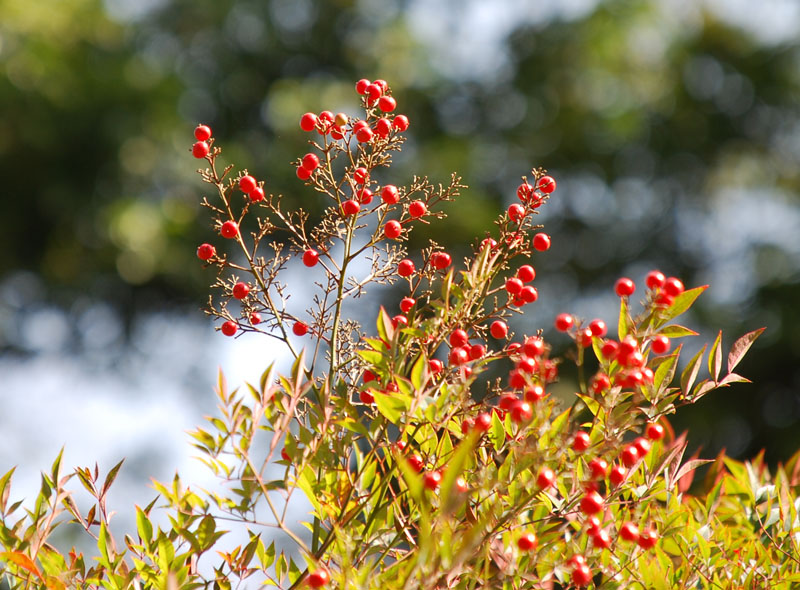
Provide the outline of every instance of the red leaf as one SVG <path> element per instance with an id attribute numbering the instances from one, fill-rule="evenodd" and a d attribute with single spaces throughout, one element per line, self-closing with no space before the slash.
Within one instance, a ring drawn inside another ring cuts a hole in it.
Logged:
<path id="1" fill-rule="evenodd" d="M 744 356 L 751 346 L 766 328 L 760 328 L 760 329 L 747 333 L 735 341 L 728 356 L 728 373 L 732 372 Z"/>
<path id="2" fill-rule="evenodd" d="M 42 577 L 35 563 L 26 555 L 22 553 L 13 551 L 8 551 L 0 554 L 0 556 L 7 560 L 12 562 L 24 569 L 33 574 L 41 580 Z"/>

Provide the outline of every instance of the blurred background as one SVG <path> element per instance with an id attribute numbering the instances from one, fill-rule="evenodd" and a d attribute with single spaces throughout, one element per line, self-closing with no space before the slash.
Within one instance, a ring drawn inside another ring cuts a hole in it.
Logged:
<path id="1" fill-rule="evenodd" d="M 197 244 L 215 237 L 199 200 L 204 193 L 189 148 L 197 122 L 210 124 L 227 160 L 267 181 L 267 189 L 316 214 L 322 203 L 296 180 L 290 161 L 305 152 L 305 137 L 296 123 L 305 110 L 358 113 L 354 82 L 361 77 L 386 79 L 411 122 L 408 144 L 390 174 L 399 185 L 416 173 L 444 181 L 457 170 L 471 187 L 431 235 L 459 255 L 513 201 L 520 176 L 541 165 L 558 179 L 558 190 L 540 218 L 553 238 L 552 250 L 536 259 L 540 299 L 515 327 L 520 331 L 551 330 L 553 315 L 564 310 L 613 322 L 619 309 L 612 282 L 623 273 L 639 281 L 654 267 L 693 286 L 711 283 L 688 322 L 709 342 L 722 327 L 726 352 L 734 337 L 764 325 L 768 328 L 739 369 L 755 383 L 718 391 L 674 417 L 675 429 L 689 428 L 691 445 L 710 457 L 724 447 L 733 457 L 751 457 L 763 447 L 771 464 L 787 459 L 800 445 L 800 166 L 800 4 L 792 0 L 548 0 L 37 0 L 0 0 L 0 400 L 0 473 L 18 464 L 16 478 L 31 490 L 63 444 L 68 466 L 99 461 L 105 469 L 127 456 L 118 494 L 143 504 L 153 496 L 148 478 L 169 479 L 176 468 L 203 478 L 183 432 L 214 411 L 213 386 L 218 365 L 234 387 L 257 376 L 279 352 L 261 338 L 224 339 L 201 312 L 212 277 L 194 256 Z M 418 231 L 412 246 L 424 245 L 427 236 Z"/>

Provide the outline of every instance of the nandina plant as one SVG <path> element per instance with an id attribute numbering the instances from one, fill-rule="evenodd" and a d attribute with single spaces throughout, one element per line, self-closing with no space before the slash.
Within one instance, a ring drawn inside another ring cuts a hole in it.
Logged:
<path id="1" fill-rule="evenodd" d="M 384 80 L 356 84 L 364 116 L 305 113 L 299 121 L 311 147 L 294 162 L 299 181 L 329 206 L 314 225 L 303 211 L 288 211 L 260 177 L 226 164 L 209 126 L 197 126 L 192 154 L 205 163 L 199 172 L 214 194 L 202 201 L 211 213 L 216 237 L 196 249 L 198 258 L 217 273 L 207 310 L 227 337 L 263 335 L 281 341 L 293 364 L 287 375 L 269 365 L 258 383 L 230 391 L 221 375 L 218 386 L 219 413 L 191 434 L 194 445 L 222 485 L 212 491 L 191 490 L 179 479 L 155 486 L 161 498 L 136 511 L 137 530 L 120 541 L 110 533 L 106 494 L 121 465 L 102 478 L 96 467 L 62 475 L 59 458 L 44 479 L 33 510 L 9 502 L 11 471 L 0 482 L 4 579 L 10 587 L 224 588 L 272 585 L 282 588 L 670 588 L 789 587 L 800 580 L 800 521 L 797 516 L 800 454 L 770 474 L 761 457 L 743 464 L 721 455 L 714 462 L 685 458 L 686 434 L 676 436 L 665 417 L 716 389 L 745 379 L 733 371 L 762 330 L 735 340 L 724 364 L 720 332 L 706 355 L 705 346 L 678 371 L 682 340 L 697 334 L 676 322 L 704 290 L 653 270 L 640 290 L 629 277 L 613 286 L 621 304 L 613 335 L 603 319 L 586 320 L 565 312 L 553 319 L 561 338 L 572 340 L 572 352 L 559 360 L 539 328 L 515 334 L 512 319 L 536 305 L 536 262 L 552 245 L 535 221 L 539 208 L 555 197 L 556 180 L 537 167 L 521 180 L 516 201 L 496 221 L 493 231 L 475 239 L 470 257 L 458 262 L 437 242 L 414 254 L 404 246 L 419 223 L 446 223 L 440 205 L 461 197 L 464 186 L 455 174 L 443 185 L 418 176 L 404 184 L 388 174 L 392 153 L 401 149 L 408 122 Z M 380 308 L 374 327 L 363 327 L 347 314 L 348 305 L 374 285 L 399 284 L 397 313 Z M 74 550 L 65 555 L 47 540 L 58 524 L 71 520 L 97 541 L 100 555 L 89 561 Z M 562 362 L 577 364 L 578 380 L 570 397 L 553 395 Z M 94 500 L 84 515 L 66 485 L 75 475 Z M 290 264 L 306 270 L 302 285 L 286 284 L 283 277 Z M 292 502 L 304 497 L 312 512 L 298 524 Z M 169 517 L 168 528 L 152 520 L 159 502 Z M 703 482 L 692 482 L 696 468 L 710 463 Z M 697 381 L 705 363 L 709 377 Z"/>

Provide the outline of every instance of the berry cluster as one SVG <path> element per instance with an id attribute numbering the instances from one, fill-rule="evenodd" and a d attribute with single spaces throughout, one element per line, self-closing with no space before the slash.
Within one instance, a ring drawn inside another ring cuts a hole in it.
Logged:
<path id="1" fill-rule="evenodd" d="M 385 80 L 357 82 L 364 118 L 326 111 L 301 115 L 300 128 L 311 135 L 310 149 L 293 163 L 297 178 L 329 202 L 327 210 L 312 228 L 305 213 L 285 211 L 279 198 L 265 193 L 264 184 L 246 171 L 231 175 L 232 165 L 218 173 L 216 163 L 220 153 L 207 126 L 197 127 L 192 153 L 209 162 L 201 177 L 216 188 L 219 202 L 204 200 L 219 234 L 238 247 L 240 263 L 206 242 L 198 247 L 197 258 L 217 268 L 217 300 L 211 299 L 207 313 L 222 320 L 221 333 L 261 332 L 284 341 L 295 358 L 294 382 L 280 380 L 280 388 L 269 392 L 271 428 L 275 438 L 266 461 L 282 438 L 281 460 L 316 501 L 314 547 L 303 548 L 310 566 L 301 576 L 315 589 L 336 581 L 346 587 L 349 571 L 329 545 L 340 525 L 335 515 L 353 515 L 347 526 L 360 528 L 354 537 L 366 539 L 386 558 L 387 575 L 412 555 L 426 514 L 439 510 L 433 535 L 462 529 L 447 520 L 455 517 L 468 531 L 470 518 L 484 524 L 464 539 L 463 554 L 479 564 L 482 545 L 517 554 L 519 567 L 534 569 L 541 580 L 586 587 L 595 578 L 613 579 L 637 553 L 654 548 L 664 530 L 644 501 L 656 495 L 668 464 L 656 461 L 670 444 L 672 454 L 680 451 L 663 416 L 723 383 L 715 380 L 692 387 L 696 370 L 682 390 L 670 386 L 680 347 L 670 354 L 673 340 L 694 333 L 669 321 L 687 309 L 704 288 L 685 290 L 682 281 L 655 271 L 648 273 L 642 313 L 632 316 L 629 299 L 637 290 L 631 278 L 621 278 L 614 287 L 622 305 L 617 337 L 609 337 L 607 323 L 563 313 L 555 317 L 555 328 L 572 339 L 580 375 L 592 352 L 598 368 L 586 383 L 582 376 L 571 407 L 560 412 L 552 384 L 559 379 L 559 362 L 539 330 L 515 335 L 510 319 L 537 301 L 535 257 L 551 248 L 551 240 L 533 220 L 556 189 L 556 181 L 542 169 L 533 169 L 516 190 L 517 200 L 495 220 L 496 234 L 478 237 L 463 264 L 433 240 L 420 254 L 408 253 L 404 244 L 416 225 L 445 217 L 438 205 L 459 197 L 463 186 L 454 174 L 446 186 L 415 177 L 408 185 L 387 183 L 384 174 L 409 125 Z M 359 324 L 343 315 L 343 301 L 361 296 L 368 285 L 399 282 L 403 288 L 397 315 L 380 310 L 374 337 L 365 336 Z M 280 273 L 295 258 L 315 277 L 313 306 L 303 311 L 292 307 Z M 369 528 L 380 504 L 400 531 L 400 542 Z M 347 556 L 350 569 L 375 567 L 369 553 Z M 367 259 L 370 269 L 364 277 L 353 270 Z M 288 246 L 265 237 L 287 235 Z M 502 377 L 487 381 L 489 368 Z M 514 577 L 512 567 L 497 575 Z M 293 348 L 303 336 L 303 352 Z"/>

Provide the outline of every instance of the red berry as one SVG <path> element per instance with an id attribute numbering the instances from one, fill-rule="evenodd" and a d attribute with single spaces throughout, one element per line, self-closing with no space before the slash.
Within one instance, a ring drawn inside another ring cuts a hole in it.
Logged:
<path id="1" fill-rule="evenodd" d="M 621 454 L 621 459 L 623 464 L 627 467 L 631 467 L 635 465 L 640 455 L 639 451 L 635 445 L 631 444 L 626 446 L 623 450 Z"/>
<path id="2" fill-rule="evenodd" d="M 596 534 L 592 538 L 592 542 L 594 546 L 602 549 L 609 548 L 611 544 L 611 538 L 607 531 L 603 530 L 598 530 Z"/>
<path id="3" fill-rule="evenodd" d="M 466 346 L 469 340 L 468 336 L 465 330 L 461 329 L 457 329 L 453 331 L 449 337 L 449 342 L 452 347 L 459 347 Z"/>
<path id="4" fill-rule="evenodd" d="M 298 166 L 296 170 L 296 175 L 299 179 L 304 180 L 308 180 L 311 176 L 313 171 L 309 169 L 302 166 Z"/>
<path id="5" fill-rule="evenodd" d="M 367 143 L 373 138 L 374 134 L 371 128 L 367 127 L 361 127 L 356 133 L 356 139 L 361 143 Z"/>
<path id="6" fill-rule="evenodd" d="M 521 535 L 517 540 L 517 545 L 520 550 L 525 551 L 530 551 L 535 549 L 538 544 L 538 540 L 533 532 L 526 532 Z"/>
<path id="7" fill-rule="evenodd" d="M 225 222 L 221 225 L 220 232 L 221 235 L 226 238 L 234 238 L 238 236 L 239 230 L 237 223 L 229 220 Z"/>
<path id="8" fill-rule="evenodd" d="M 421 201 L 416 200 L 412 202 L 409 206 L 409 213 L 412 217 L 417 218 L 423 216 L 427 212 L 427 208 L 425 204 Z"/>
<path id="9" fill-rule="evenodd" d="M 459 477 L 456 479 L 455 486 L 457 491 L 462 494 L 466 493 L 468 491 L 468 487 L 466 481 L 463 477 Z"/>
<path id="10" fill-rule="evenodd" d="M 564 313 L 557 315 L 554 323 L 555 327 L 558 331 L 565 332 L 569 330 L 574 324 L 574 319 L 572 315 Z"/>
<path id="11" fill-rule="evenodd" d="M 206 243 L 200 245 L 197 249 L 197 257 L 202 260 L 206 261 L 214 257 L 216 253 L 213 245 Z"/>
<path id="12" fill-rule="evenodd" d="M 598 373 L 592 378 L 591 382 L 591 386 L 592 392 L 597 395 L 610 388 L 610 378 L 604 373 Z"/>
<path id="13" fill-rule="evenodd" d="M 549 194 L 553 192 L 556 188 L 556 182 L 551 176 L 545 176 L 540 178 L 537 184 L 537 189 L 544 193 Z"/>
<path id="14" fill-rule="evenodd" d="M 232 321 L 227 321 L 222 324 L 221 328 L 221 332 L 226 336 L 234 336 L 238 330 L 238 326 L 236 322 Z"/>
<path id="15" fill-rule="evenodd" d="M 372 191 L 367 188 L 363 188 L 357 193 L 359 204 L 367 205 L 372 202 L 373 195 Z"/>
<path id="16" fill-rule="evenodd" d="M 301 117 L 300 121 L 300 125 L 301 129 L 308 132 L 314 130 L 316 126 L 317 122 L 317 117 L 314 113 L 308 112 Z"/>
<path id="17" fill-rule="evenodd" d="M 407 461 L 411 466 L 414 469 L 419 472 L 421 472 L 424 465 L 424 462 L 422 457 L 419 453 L 415 453 L 407 457 Z"/>
<path id="18" fill-rule="evenodd" d="M 524 285 L 522 281 L 519 278 L 513 277 L 506 280 L 505 284 L 505 288 L 507 292 L 511 295 L 517 295 L 521 292 Z"/>
<path id="19" fill-rule="evenodd" d="M 664 274 L 657 270 L 654 270 L 649 272 L 646 276 L 645 281 L 647 288 L 654 290 L 663 287 L 666 279 Z"/>
<path id="20" fill-rule="evenodd" d="M 590 322 L 589 328 L 593 336 L 600 337 L 604 337 L 607 332 L 607 326 L 604 321 L 599 319 L 595 319 Z"/>
<path id="21" fill-rule="evenodd" d="M 525 210 L 523 206 L 515 203 L 509 206 L 508 210 L 508 214 L 509 218 L 513 221 L 518 221 L 524 218 L 525 214 Z"/>
<path id="22" fill-rule="evenodd" d="M 624 277 L 617 280 L 615 284 L 615 293 L 620 297 L 626 297 L 632 295 L 635 291 L 635 285 L 633 281 L 628 278 Z"/>
<path id="23" fill-rule="evenodd" d="M 389 87 L 387 82 L 386 81 L 381 79 L 377 79 L 372 82 L 374 84 L 378 85 L 381 89 L 382 93 L 387 91 Z"/>
<path id="24" fill-rule="evenodd" d="M 549 249 L 551 245 L 551 241 L 550 236 L 544 233 L 538 233 L 534 235 L 533 242 L 533 247 L 538 251 L 545 251 Z"/>
<path id="25" fill-rule="evenodd" d="M 481 241 L 481 249 L 487 248 L 491 249 L 495 249 L 497 247 L 497 243 L 494 239 L 490 238 L 485 238 L 485 239 Z"/>
<path id="26" fill-rule="evenodd" d="M 580 587 L 587 586 L 592 580 L 592 576 L 590 568 L 585 564 L 583 564 L 576 567 L 573 571 L 571 577 L 572 582 L 575 586 Z"/>
<path id="27" fill-rule="evenodd" d="M 450 365 L 454 366 L 458 366 L 463 364 L 469 361 L 469 354 L 467 349 L 462 347 L 458 347 L 451 350 L 448 359 Z"/>
<path id="28" fill-rule="evenodd" d="M 590 444 L 590 437 L 588 433 L 584 431 L 578 431 L 575 435 L 572 445 L 573 450 L 577 452 L 584 452 L 589 448 Z"/>
<path id="29" fill-rule="evenodd" d="M 539 401 L 544 398 L 545 394 L 544 388 L 540 385 L 535 385 L 525 389 L 524 396 L 525 400 L 531 403 L 535 403 Z"/>
<path id="30" fill-rule="evenodd" d="M 467 417 L 462 420 L 461 427 L 462 434 L 466 434 L 470 431 L 475 427 L 475 420 L 469 417 Z"/>
<path id="31" fill-rule="evenodd" d="M 254 176 L 246 175 L 241 177 L 239 181 L 239 187 L 244 193 L 248 194 L 252 192 L 257 186 L 257 182 Z"/>
<path id="32" fill-rule="evenodd" d="M 641 532 L 638 538 L 637 543 L 642 549 L 650 549 L 654 547 L 658 540 L 659 536 L 656 530 L 652 528 L 647 528 Z"/>
<path id="33" fill-rule="evenodd" d="M 524 303 L 531 303 L 535 302 L 538 298 L 538 293 L 537 289 L 530 285 L 526 285 L 521 289 L 520 295 Z"/>
<path id="34" fill-rule="evenodd" d="M 590 491 L 582 499 L 580 503 L 581 511 L 586 514 L 596 514 L 603 510 L 604 503 L 604 499 L 597 491 Z"/>
<path id="35" fill-rule="evenodd" d="M 634 542 L 638 540 L 639 536 L 639 532 L 638 527 L 634 524 L 630 522 L 625 522 L 622 526 L 619 531 L 619 536 L 624 540 Z"/>
<path id="36" fill-rule="evenodd" d="M 524 375 L 521 371 L 517 370 L 513 370 L 509 372 L 509 386 L 515 389 L 520 389 L 526 385 L 526 380 Z"/>
<path id="37" fill-rule="evenodd" d="M 533 373 L 537 369 L 538 365 L 537 361 L 533 358 L 527 357 L 527 356 L 522 358 L 517 362 L 516 367 L 519 370 L 524 373 Z"/>
<path id="38" fill-rule="evenodd" d="M 548 467 L 542 467 L 538 473 L 537 478 L 537 484 L 540 489 L 545 489 L 551 486 L 555 483 L 555 474 L 553 470 Z"/>
<path id="39" fill-rule="evenodd" d="M 670 341 L 668 337 L 663 335 L 658 335 L 653 338 L 651 345 L 651 349 L 654 353 L 658 354 L 662 354 L 668 351 L 670 347 Z"/>
<path id="40" fill-rule="evenodd" d="M 362 380 L 366 383 L 373 381 L 378 381 L 378 379 L 376 375 L 371 371 L 367 369 L 363 372 L 362 376 Z"/>
<path id="41" fill-rule="evenodd" d="M 328 111 L 322 111 L 318 117 L 318 121 L 320 124 L 317 129 L 319 134 L 323 135 L 328 133 L 330 131 L 334 121 L 334 116 L 332 112 Z"/>
<path id="42" fill-rule="evenodd" d="M 615 465 L 609 473 L 609 479 L 610 483 L 614 486 L 619 486 L 625 479 L 627 473 L 627 469 L 623 466 L 619 465 Z"/>
<path id="43" fill-rule="evenodd" d="M 369 178 L 369 173 L 367 169 L 363 167 L 357 167 L 353 172 L 353 178 L 357 184 L 363 184 L 367 182 Z"/>
<path id="44" fill-rule="evenodd" d="M 293 324 L 292 329 L 293 333 L 297 336 L 303 336 L 307 334 L 309 329 L 308 325 L 301 321 L 297 321 Z"/>
<path id="45" fill-rule="evenodd" d="M 252 202 L 257 202 L 263 200 L 265 196 L 264 190 L 260 187 L 256 187 L 248 194 Z"/>
<path id="46" fill-rule="evenodd" d="M 396 115 L 393 120 L 393 125 L 395 129 L 401 132 L 405 131 L 409 126 L 409 122 L 408 118 L 404 115 Z"/>
<path id="47" fill-rule="evenodd" d="M 194 157 L 200 159 L 205 158 L 209 154 L 210 150 L 209 145 L 204 141 L 199 141 L 192 145 L 192 153 Z"/>
<path id="48" fill-rule="evenodd" d="M 403 259 L 398 265 L 397 271 L 400 277 L 408 277 L 412 275 L 415 271 L 415 267 L 413 261 L 407 259 Z"/>
<path id="49" fill-rule="evenodd" d="M 517 189 L 516 193 L 518 198 L 523 202 L 527 202 L 534 193 L 534 187 L 527 183 L 522 183 Z"/>
<path id="50" fill-rule="evenodd" d="M 666 294 L 671 297 L 676 297 L 684 292 L 684 286 L 682 282 L 678 279 L 674 277 L 669 277 L 665 281 L 663 289 Z"/>
<path id="51" fill-rule="evenodd" d="M 406 297 L 401 300 L 400 304 L 400 308 L 402 312 L 407 313 L 409 312 L 411 308 L 415 305 L 416 301 L 414 298 Z"/>
<path id="52" fill-rule="evenodd" d="M 515 424 L 525 423 L 531 420 L 532 416 L 532 408 L 528 402 L 518 401 L 511 409 L 511 419 Z"/>
<path id="53" fill-rule="evenodd" d="M 360 209 L 360 205 L 357 201 L 353 199 L 349 199 L 342 203 L 342 209 L 345 216 L 349 216 L 356 215 Z"/>
<path id="54" fill-rule="evenodd" d="M 391 132 L 392 126 L 391 121 L 386 118 L 382 118 L 375 122 L 375 132 L 379 137 L 383 138 L 387 138 Z"/>
<path id="55" fill-rule="evenodd" d="M 649 439 L 654 441 L 662 439 L 665 433 L 664 427 L 657 423 L 649 423 L 646 428 L 646 435 Z"/>
<path id="56" fill-rule="evenodd" d="M 233 297 L 239 300 L 246 298 L 250 291 L 249 286 L 245 283 L 241 282 L 237 282 L 234 286 L 232 291 Z"/>
<path id="57" fill-rule="evenodd" d="M 604 479 L 606 475 L 608 468 L 608 463 L 603 459 L 598 457 L 591 460 L 589 464 L 589 468 L 593 479 Z"/>
<path id="58" fill-rule="evenodd" d="M 262 322 L 262 318 L 259 312 L 254 312 L 252 313 L 251 313 L 249 318 L 252 325 L 256 325 Z"/>
<path id="59" fill-rule="evenodd" d="M 399 325 L 404 327 L 408 325 L 408 319 L 403 315 L 397 315 L 391 318 L 393 327 L 397 328 Z"/>
<path id="60" fill-rule="evenodd" d="M 477 360 L 483 357 L 486 353 L 486 349 L 484 345 L 480 344 L 476 344 L 469 347 L 469 356 L 471 360 Z"/>
<path id="61" fill-rule="evenodd" d="M 498 320 L 492 323 L 490 327 L 490 332 L 493 338 L 498 339 L 503 339 L 507 337 L 508 333 L 508 327 L 506 323 L 502 321 Z"/>
<path id="62" fill-rule="evenodd" d="M 591 329 L 587 327 L 587 328 L 580 329 L 576 335 L 576 342 L 584 348 L 591 346 L 592 340 L 593 335 Z"/>
<path id="63" fill-rule="evenodd" d="M 650 451 L 651 447 L 651 443 L 647 438 L 643 437 L 638 437 L 635 439 L 633 444 L 637 450 L 640 456 L 644 456 Z"/>
<path id="64" fill-rule="evenodd" d="M 199 141 L 206 141 L 211 138 L 212 134 L 210 127 L 203 125 L 199 125 L 194 129 L 194 134 L 195 138 Z"/>
<path id="65" fill-rule="evenodd" d="M 491 426 L 492 421 L 491 414 L 484 412 L 478 414 L 475 419 L 475 427 L 478 431 L 483 432 L 487 432 Z"/>
<path id="66" fill-rule="evenodd" d="M 431 263 L 434 268 L 440 270 L 446 268 L 451 264 L 452 260 L 450 255 L 444 252 L 436 252 L 431 255 Z"/>
<path id="67" fill-rule="evenodd" d="M 306 267 L 312 267 L 317 264 L 319 259 L 319 255 L 317 251 L 313 249 L 309 249 L 304 252 L 302 257 L 303 263 Z"/>
<path id="68" fill-rule="evenodd" d="M 606 340 L 603 344 L 601 350 L 602 356 L 608 361 L 612 361 L 616 359 L 618 355 L 620 344 L 613 340 Z"/>
<path id="69" fill-rule="evenodd" d="M 366 90 L 366 88 L 370 85 L 370 81 L 366 79 L 360 79 L 356 84 L 355 88 L 358 94 L 365 94 Z"/>
<path id="70" fill-rule="evenodd" d="M 567 561 L 567 565 L 572 568 L 587 564 L 586 563 L 586 559 L 583 555 L 579 554 L 575 554 Z"/>
<path id="71" fill-rule="evenodd" d="M 393 111 L 396 107 L 396 101 L 393 97 L 389 96 L 384 96 L 379 99 L 378 105 L 379 109 L 384 112 L 389 112 Z"/>
<path id="72" fill-rule="evenodd" d="M 315 154 L 311 153 L 307 153 L 302 160 L 301 166 L 306 169 L 312 171 L 318 167 L 320 163 L 319 157 Z"/>
<path id="73" fill-rule="evenodd" d="M 525 340 L 523 349 L 525 354 L 530 357 L 534 357 L 541 356 L 545 351 L 545 346 L 544 342 L 541 338 L 535 337 L 530 337 Z"/>
<path id="74" fill-rule="evenodd" d="M 501 410 L 505 411 L 509 411 L 516 405 L 520 402 L 519 398 L 513 394 L 505 394 L 500 397 L 498 402 L 498 406 Z"/>
<path id="75" fill-rule="evenodd" d="M 431 372 L 435 374 L 440 373 L 443 369 L 443 364 L 440 360 L 436 359 L 431 359 L 428 365 Z"/>
<path id="76" fill-rule="evenodd" d="M 371 102 L 373 102 L 379 98 L 383 92 L 383 89 L 381 85 L 375 84 L 374 82 L 366 87 L 365 92 Z"/>
<path id="77" fill-rule="evenodd" d="M 308 579 L 308 585 L 314 588 L 319 588 L 329 583 L 330 578 L 329 573 L 324 569 L 319 569 L 309 574 Z"/>
<path id="78" fill-rule="evenodd" d="M 393 204 L 397 203 L 399 199 L 398 190 L 396 186 L 392 185 L 386 185 L 381 192 L 381 197 L 384 203 L 389 204 Z"/>
<path id="79" fill-rule="evenodd" d="M 423 481 L 426 488 L 432 491 L 434 491 L 439 488 L 442 478 L 442 474 L 438 471 L 433 471 L 426 473 L 423 477 Z"/>
<path id="80" fill-rule="evenodd" d="M 535 270 L 531 265 L 522 265 L 517 272 L 517 277 L 525 283 L 533 281 L 536 275 Z"/>

